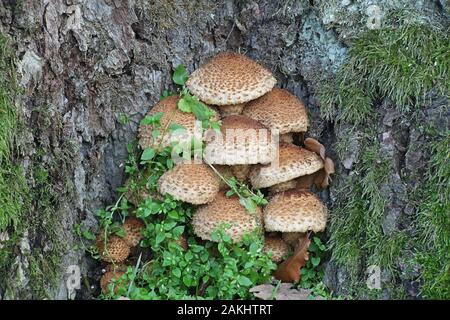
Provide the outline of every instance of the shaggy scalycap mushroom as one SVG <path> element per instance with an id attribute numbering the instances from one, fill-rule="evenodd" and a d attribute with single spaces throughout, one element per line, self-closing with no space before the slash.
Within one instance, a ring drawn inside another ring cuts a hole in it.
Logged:
<path id="1" fill-rule="evenodd" d="M 257 231 L 262 231 L 261 208 L 257 207 L 257 212 L 252 214 L 247 211 L 239 202 L 239 197 L 235 195 L 228 198 L 222 191 L 216 197 L 213 202 L 199 207 L 194 214 L 192 218 L 192 224 L 194 232 L 197 236 L 204 240 L 212 240 L 212 233 L 219 227 L 225 224 L 229 224 L 231 228 L 225 229 L 225 233 L 229 235 L 235 243 L 236 242 L 240 241 L 245 234 Z"/>
<path id="2" fill-rule="evenodd" d="M 275 144 L 272 142 L 270 130 L 269 130 L 258 122 L 245 116 L 239 115 L 226 117 L 222 121 L 221 130 L 221 134 L 213 138 L 205 147 L 204 159 L 209 163 L 213 164 L 232 165 L 238 165 L 264 163 L 270 163 L 276 156 L 276 151 Z"/>
<path id="3" fill-rule="evenodd" d="M 278 164 L 274 163 L 270 165 L 263 165 L 253 166 L 250 173 L 250 179 L 251 183 L 254 188 L 263 188 L 291 180 L 304 175 L 310 174 L 319 170 L 324 167 L 323 160 L 317 154 L 292 144 L 280 143 L 279 148 L 279 153 Z"/>
<path id="4" fill-rule="evenodd" d="M 326 225 L 328 215 L 326 208 L 317 196 L 310 192 L 294 190 L 290 190 L 275 195 L 264 209 L 264 221 L 266 231 L 293 232 L 305 232 L 310 231 L 319 232 L 324 230 Z"/>
<path id="5" fill-rule="evenodd" d="M 282 261 L 289 255 L 290 249 L 287 243 L 280 238 L 278 237 L 266 237 L 264 243 L 263 252 L 267 253 L 271 252 L 272 253 L 271 260 L 276 263 L 278 263 Z"/>
<path id="6" fill-rule="evenodd" d="M 255 99 L 270 91 L 276 83 L 276 81 L 271 72 L 252 60 L 240 54 L 229 52 L 225 52 L 217 55 L 192 73 L 186 83 L 187 88 L 202 101 L 209 104 L 218 105 L 230 105 L 247 102 Z"/>
<path id="7" fill-rule="evenodd" d="M 120 236 L 111 235 L 107 238 L 106 245 L 104 239 L 104 232 L 101 230 L 96 239 L 96 244 L 97 248 L 102 260 L 112 263 L 118 263 L 124 261 L 128 256 L 130 252 L 130 248 L 126 242 Z"/>
<path id="8" fill-rule="evenodd" d="M 263 96 L 246 104 L 243 114 L 262 123 L 264 125 L 273 131 L 278 130 L 280 134 L 295 132 L 306 132 L 308 125 L 308 115 L 304 103 L 285 89 L 274 88 L 274 89 Z"/>
<path id="9" fill-rule="evenodd" d="M 127 217 L 123 225 L 123 227 L 125 234 L 124 240 L 130 247 L 134 247 L 138 245 L 140 241 L 143 237 L 141 233 L 142 230 L 145 226 L 144 222 L 140 219 L 132 217 Z"/>
<path id="10" fill-rule="evenodd" d="M 161 100 L 152 108 L 148 111 L 147 115 L 152 116 L 162 111 L 163 115 L 160 120 L 160 127 L 155 129 L 160 132 L 160 135 L 153 139 L 152 133 L 154 129 L 151 125 L 140 125 L 138 135 L 139 139 L 139 143 L 142 149 L 159 146 L 164 147 L 168 146 L 173 142 L 188 142 L 195 135 L 195 128 L 196 118 L 193 113 L 187 113 L 179 110 L 177 104 L 180 98 L 179 96 L 170 96 Z M 171 124 L 177 124 L 185 128 L 174 132 L 169 130 Z M 219 116 L 217 113 L 213 120 L 219 120 Z M 201 132 L 199 132 L 200 138 L 201 140 Z M 215 111 L 214 108 L 210 108 Z"/>
<path id="11" fill-rule="evenodd" d="M 162 194 L 170 194 L 174 199 L 179 200 L 193 204 L 204 204 L 212 201 L 219 191 L 219 178 L 208 165 L 204 164 L 187 163 L 183 163 L 177 165 L 172 169 L 163 174 L 158 181 L 158 191 Z"/>

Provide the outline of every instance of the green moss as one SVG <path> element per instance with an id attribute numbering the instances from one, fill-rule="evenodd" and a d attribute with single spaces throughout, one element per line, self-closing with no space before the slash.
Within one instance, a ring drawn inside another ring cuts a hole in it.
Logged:
<path id="1" fill-rule="evenodd" d="M 23 206 L 26 201 L 24 197 L 27 193 L 27 187 L 25 181 L 23 172 L 20 166 L 14 163 L 14 144 L 18 130 L 19 123 L 14 104 L 14 97 L 17 90 L 14 72 L 12 65 L 12 53 L 7 41 L 1 34 L 0 37 L 0 134 L 0 232 L 5 230 L 10 225 L 16 226 L 20 218 Z"/>
<path id="2" fill-rule="evenodd" d="M 411 247 L 417 249 L 417 260 L 422 265 L 423 295 L 430 298 L 448 298 L 450 287 L 449 259 L 450 227 L 448 190 L 450 186 L 448 161 L 449 157 L 448 132 L 444 142 L 436 144 L 427 183 L 419 197 L 421 205 L 418 215 L 419 235 L 416 240 L 407 234 L 408 230 L 396 231 L 388 235 L 383 233 L 381 222 L 386 213 L 386 200 L 380 192 L 380 187 L 387 183 L 392 169 L 391 159 L 381 159 L 377 140 L 379 117 L 377 111 L 380 101 L 386 98 L 391 101 L 402 116 L 414 121 L 411 116 L 423 105 L 424 98 L 432 89 L 439 94 L 448 97 L 450 93 L 450 44 L 448 31 L 429 24 L 421 23 L 419 19 L 408 19 L 400 12 L 396 17 L 394 13 L 388 13 L 387 18 L 392 20 L 392 27 L 369 31 L 354 39 L 349 49 L 347 62 L 342 66 L 333 79 L 326 79 L 316 95 L 321 108 L 322 117 L 339 125 L 340 130 L 335 148 L 339 158 L 344 159 L 351 149 L 356 150 L 356 158 L 350 176 L 342 177 L 334 188 L 337 193 L 329 228 L 332 259 L 349 272 L 351 282 L 348 286 L 354 296 L 379 297 L 383 292 L 368 291 L 363 281 L 365 268 L 372 264 L 380 266 L 392 280 L 382 286 L 395 288 L 399 281 L 398 262 Z M 402 287 L 397 285 L 397 289 L 389 292 L 397 297 L 404 297 L 405 293 Z M 440 135 L 435 131 L 430 139 L 435 139 Z"/>
<path id="3" fill-rule="evenodd" d="M 0 251 L 0 286 L 8 288 L 8 293 L 13 298 L 21 298 L 24 293 L 15 283 L 21 279 L 11 276 L 11 267 L 13 267 L 20 241 L 26 230 L 32 249 L 30 253 L 22 252 L 29 265 L 22 265 L 25 275 L 29 280 L 32 298 L 49 298 L 48 294 L 52 284 L 56 283 L 56 276 L 59 269 L 59 263 L 64 246 L 61 237 L 58 232 L 61 228 L 57 209 L 60 198 L 70 191 L 71 186 L 67 183 L 64 190 L 54 191 L 54 180 L 59 184 L 74 156 L 74 146 L 70 141 L 61 146 L 59 154 L 53 154 L 51 163 L 45 164 L 42 157 L 50 152 L 43 148 L 37 150 L 31 160 L 31 172 L 27 172 L 28 182 L 25 177 L 25 173 L 21 165 L 17 160 L 21 154 L 17 147 L 20 143 L 23 126 L 20 116 L 16 111 L 15 100 L 20 91 L 16 83 L 14 71 L 14 55 L 6 38 L 0 35 L 0 190 L 0 232 L 7 231 L 9 240 L 1 242 L 2 247 Z M 43 113 L 38 116 L 38 130 L 61 130 L 58 121 Z"/>
<path id="4" fill-rule="evenodd" d="M 422 266 L 422 293 L 424 297 L 435 299 L 450 299 L 450 196 L 449 192 L 450 188 L 450 168 L 449 164 L 450 152 L 450 132 L 446 132 L 446 134 L 432 144 L 432 156 L 430 161 L 426 180 L 427 182 L 420 196 L 423 200 L 418 215 L 417 222 L 419 227 L 419 231 L 417 239 L 417 250 L 416 254 L 417 260 Z"/>
<path id="5" fill-rule="evenodd" d="M 373 106 L 378 97 L 387 97 L 396 105 L 397 109 L 403 112 L 411 109 L 433 88 L 437 89 L 441 94 L 449 96 L 450 92 L 450 39 L 447 31 L 438 29 L 430 25 L 422 24 L 402 23 L 397 27 L 369 31 L 354 40 L 350 48 L 348 61 L 338 71 L 335 79 L 326 81 L 317 94 L 321 109 L 322 116 L 326 119 L 331 120 L 337 116 L 337 121 L 358 125 L 367 120 L 373 111 Z"/>
<path id="6" fill-rule="evenodd" d="M 393 249 L 380 248 L 380 244 L 385 244 L 385 238 L 381 229 L 381 220 L 385 214 L 386 200 L 380 192 L 380 186 L 387 182 L 389 167 L 389 163 L 379 157 L 379 145 L 367 137 L 365 152 L 361 155 L 362 160 L 354 171 L 359 174 L 347 177 L 342 186 L 338 186 L 338 202 L 334 209 L 329 229 L 330 235 L 330 245 L 332 253 L 332 259 L 341 264 L 346 265 L 353 274 L 360 272 L 364 262 L 363 257 L 367 257 L 371 261 L 383 261 L 383 268 L 393 269 L 393 262 L 390 257 Z"/>

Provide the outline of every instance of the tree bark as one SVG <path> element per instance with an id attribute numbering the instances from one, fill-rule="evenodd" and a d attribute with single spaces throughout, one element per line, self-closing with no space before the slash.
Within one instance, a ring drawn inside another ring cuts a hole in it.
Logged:
<path id="1" fill-rule="evenodd" d="M 225 50 L 240 51 L 271 69 L 278 80 L 277 86 L 288 89 L 306 102 L 311 120 L 309 135 L 324 143 L 337 165 L 337 176 L 349 170 L 333 151 L 337 128 L 321 118 L 314 94 L 323 77 L 331 76 L 345 60 L 348 42 L 339 36 L 350 30 L 352 26 L 345 26 L 338 32 L 326 27 L 320 1 L 243 1 L 77 0 L 14 1 L 0 0 L 0 31 L 9 37 L 15 52 L 18 80 L 24 92 L 15 100 L 25 126 L 17 158 L 23 165 L 31 189 L 41 186 L 36 176 L 40 169 L 48 173 L 48 188 L 43 195 L 49 200 L 46 205 L 35 198 L 27 217 L 40 222 L 24 229 L 15 247 L 15 258 L 1 284 L 0 294 L 6 299 L 48 297 L 54 299 L 67 299 L 67 268 L 71 265 L 81 266 L 83 277 L 82 290 L 78 291 L 78 298 L 88 298 L 96 292 L 98 285 L 94 280 L 100 276 L 95 264 L 82 250 L 75 250 L 81 240 L 72 233 L 76 223 L 92 230 L 96 229 L 95 211 L 113 202 L 117 197 L 116 189 L 124 183 L 124 163 L 127 157 L 126 144 L 136 139 L 137 125 L 148 109 L 158 101 L 163 90 L 172 88 L 171 79 L 172 70 L 181 63 L 191 72 L 210 56 Z M 37 252 L 46 257 L 50 252 L 60 259 L 53 283 L 43 271 L 44 288 L 37 288 L 32 279 L 34 275 L 29 252 Z M 329 284 L 338 293 L 344 285 L 338 281 L 339 267 L 328 267 Z M 407 127 L 401 130 L 407 134 L 400 141 L 414 140 L 414 133 Z M 325 191 L 320 196 L 331 205 L 334 199 Z M 52 215 L 42 217 L 42 211 L 50 208 Z M 364 16 L 362 6 L 357 8 L 358 15 Z M 431 10 L 438 10 L 438 5 L 433 5 Z M 381 107 L 383 113 L 390 109 Z M 388 196 L 398 191 L 390 190 Z"/>

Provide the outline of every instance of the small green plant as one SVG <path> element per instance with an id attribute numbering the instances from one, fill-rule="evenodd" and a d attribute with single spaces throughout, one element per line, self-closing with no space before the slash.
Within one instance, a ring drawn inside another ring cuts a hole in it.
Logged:
<path id="1" fill-rule="evenodd" d="M 216 112 L 209 108 L 196 97 L 190 94 L 188 90 L 185 85 L 188 78 L 188 73 L 183 65 L 179 65 L 175 70 L 172 78 L 174 83 L 181 86 L 180 94 L 181 98 L 178 102 L 178 107 L 181 111 L 189 113 L 193 113 L 198 120 L 202 122 L 202 127 L 205 129 L 211 129 L 220 130 L 220 122 L 212 120 L 216 113 Z"/>
<path id="2" fill-rule="evenodd" d="M 326 248 L 319 237 L 313 235 L 311 243 L 308 249 L 309 255 L 309 260 L 307 261 L 306 266 L 301 269 L 301 276 L 300 287 L 307 289 L 312 289 L 316 284 L 320 283 L 323 277 L 323 270 L 319 266 L 325 254 Z"/>

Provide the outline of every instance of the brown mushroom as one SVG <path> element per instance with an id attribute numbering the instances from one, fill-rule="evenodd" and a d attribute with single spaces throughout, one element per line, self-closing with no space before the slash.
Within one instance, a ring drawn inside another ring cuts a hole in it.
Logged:
<path id="1" fill-rule="evenodd" d="M 231 52 L 227 52 L 216 55 L 192 73 L 186 83 L 187 88 L 202 101 L 209 104 L 218 105 L 231 105 L 248 102 L 263 95 L 272 89 L 276 81 L 270 71 L 243 55 Z"/>
<path id="2" fill-rule="evenodd" d="M 285 134 L 295 132 L 303 132 L 307 131 L 308 123 L 308 115 L 304 103 L 299 99 L 288 91 L 284 89 L 275 88 L 261 97 L 248 103 L 244 109 L 243 114 L 260 122 L 274 132 L 277 130 L 279 134 Z"/>
<path id="3" fill-rule="evenodd" d="M 317 196 L 310 192 L 295 190 L 290 190 L 275 195 L 270 199 L 268 204 L 264 209 L 264 223 L 266 231 L 293 232 L 305 232 L 310 231 L 319 232 L 324 230 L 326 225 L 328 215 L 326 206 L 320 200 Z"/>
<path id="4" fill-rule="evenodd" d="M 277 237 L 265 237 L 263 252 L 267 253 L 271 253 L 271 260 L 276 263 L 278 263 L 282 261 L 289 255 L 290 249 L 286 242 L 284 242 L 281 238 Z"/>
<path id="5" fill-rule="evenodd" d="M 212 201 L 218 192 L 220 183 L 219 178 L 208 165 L 204 164 L 186 163 L 182 163 L 177 165 L 172 169 L 163 174 L 158 181 L 158 191 L 162 194 L 170 194 L 175 199 L 194 204 L 204 204 Z"/>
<path id="6" fill-rule="evenodd" d="M 324 165 L 322 159 L 317 154 L 292 144 L 280 143 L 279 148 L 279 153 L 278 164 L 274 163 L 270 165 L 257 165 L 252 167 L 250 174 L 250 179 L 251 183 L 254 188 L 263 188 L 291 180 L 301 176 L 313 173 L 321 169 Z"/>
<path id="7" fill-rule="evenodd" d="M 236 242 L 240 241 L 244 235 L 248 233 L 262 231 L 261 208 L 257 207 L 257 212 L 254 214 L 249 213 L 241 204 L 238 196 L 234 195 L 228 198 L 222 191 L 216 197 L 213 202 L 199 207 L 194 214 L 192 218 L 192 225 L 195 234 L 202 239 L 212 241 L 212 233 L 219 227 L 224 224 L 229 224 L 231 228 L 225 229 L 225 233 L 229 235 L 235 243 Z"/>

